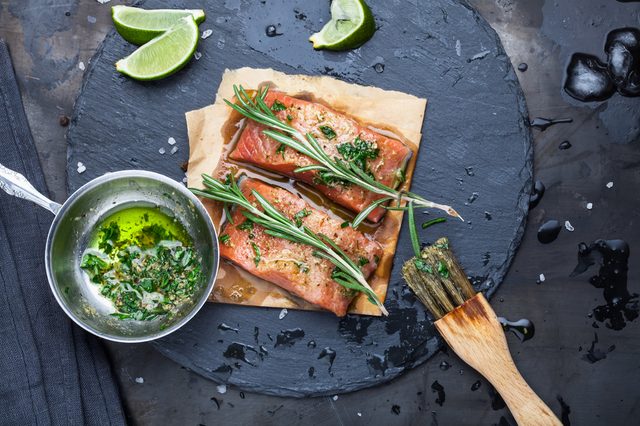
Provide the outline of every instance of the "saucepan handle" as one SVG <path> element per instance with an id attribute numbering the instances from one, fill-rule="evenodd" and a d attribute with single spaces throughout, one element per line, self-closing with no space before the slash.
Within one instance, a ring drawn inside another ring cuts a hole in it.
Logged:
<path id="1" fill-rule="evenodd" d="M 42 207 L 46 208 L 55 215 L 60 211 L 61 205 L 49 199 L 36 190 L 30 182 L 21 174 L 15 171 L 11 170 L 0 164 L 0 188 L 10 195 L 31 201 Z"/>

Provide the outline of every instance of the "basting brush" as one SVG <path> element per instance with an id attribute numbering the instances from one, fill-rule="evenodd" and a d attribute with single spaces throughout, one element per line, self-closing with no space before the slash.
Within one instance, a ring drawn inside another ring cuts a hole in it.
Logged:
<path id="1" fill-rule="evenodd" d="M 518 371 L 509 352 L 504 331 L 495 313 L 482 293 L 476 293 L 450 249 L 447 238 L 441 238 L 434 244 L 421 250 L 419 258 L 415 257 L 405 263 L 402 270 L 402 274 L 409 286 L 428 309 L 436 320 L 434 324 L 444 339 L 457 355 L 487 379 L 501 395 L 519 425 L 561 425 L 560 421 L 543 401 L 532 390 Z"/>

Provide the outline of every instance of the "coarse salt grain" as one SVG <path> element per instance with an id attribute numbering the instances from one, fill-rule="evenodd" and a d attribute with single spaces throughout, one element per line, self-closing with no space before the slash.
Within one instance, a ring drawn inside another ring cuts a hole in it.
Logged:
<path id="1" fill-rule="evenodd" d="M 571 232 L 573 232 L 575 229 L 569 221 L 567 219 L 564 224 L 566 229 Z"/>
<path id="2" fill-rule="evenodd" d="M 168 144 L 171 145 L 175 145 L 176 143 L 176 142 L 175 138 L 171 137 L 169 137 L 168 140 Z"/>
<path id="3" fill-rule="evenodd" d="M 84 62 L 80 61 L 82 62 L 79 62 L 78 66 L 80 70 L 84 71 L 85 70 L 85 66 Z"/>
<path id="4" fill-rule="evenodd" d="M 357 416 L 360 417 L 362 416 L 362 413 L 361 412 L 357 412 Z"/>
<path id="5" fill-rule="evenodd" d="M 199 52 L 197 50 L 194 54 L 194 56 L 195 60 L 199 60 L 202 56 L 203 55 Z"/>
<path id="6" fill-rule="evenodd" d="M 281 320 L 288 314 L 288 310 L 285 308 L 283 308 L 279 314 L 279 319 Z"/>
<path id="7" fill-rule="evenodd" d="M 542 272 L 539 276 L 539 280 L 540 282 L 544 282 L 546 279 L 545 275 Z"/>
<path id="8" fill-rule="evenodd" d="M 162 155 L 164 155 L 166 151 L 164 147 L 161 148 L 157 151 Z"/>
<path id="9" fill-rule="evenodd" d="M 170 149 L 170 153 L 171 155 L 175 154 L 178 150 L 178 147 L 177 146 L 173 146 L 171 150 Z"/>
<path id="10" fill-rule="evenodd" d="M 615 184 L 611 181 L 607 183 L 606 186 L 609 189 L 613 187 L 614 185 Z"/>
<path id="11" fill-rule="evenodd" d="M 338 395 L 335 395 L 332 397 L 333 401 L 337 401 L 338 399 Z"/>
<path id="12" fill-rule="evenodd" d="M 593 207 L 593 203 L 590 202 L 586 204 L 586 208 L 589 210 L 591 210 Z"/>
<path id="13" fill-rule="evenodd" d="M 227 386 L 223 384 L 222 385 L 218 385 L 216 388 L 218 393 L 223 394 L 225 394 L 227 391 Z"/>
<path id="14" fill-rule="evenodd" d="M 81 174 L 86 171 L 86 167 L 85 166 L 82 162 L 78 162 L 77 165 L 77 171 L 80 175 Z"/>
<path id="15" fill-rule="evenodd" d="M 144 378 L 142 377 L 137 377 L 136 379 L 135 377 L 135 382 L 139 384 L 143 384 L 144 382 Z"/>
<path id="16" fill-rule="evenodd" d="M 105 4 L 111 1 L 112 0 L 97 0 L 97 2 L 101 4 Z"/>
<path id="17" fill-rule="evenodd" d="M 95 24 L 97 21 L 96 17 L 89 15 L 87 17 L 87 21 L 92 24 Z"/>
<path id="18" fill-rule="evenodd" d="M 212 33 L 213 31 L 210 29 L 206 29 L 206 30 L 202 32 L 201 38 L 204 39 L 208 38 Z"/>

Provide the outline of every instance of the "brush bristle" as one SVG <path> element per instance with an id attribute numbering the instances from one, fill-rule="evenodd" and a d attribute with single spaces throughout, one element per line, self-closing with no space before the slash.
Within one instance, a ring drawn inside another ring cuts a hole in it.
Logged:
<path id="1" fill-rule="evenodd" d="M 439 238 L 434 244 L 423 249 L 419 258 L 412 258 L 403 265 L 402 274 L 409 286 L 437 320 L 465 302 L 476 294 L 467 277 L 449 248 L 448 238 Z"/>

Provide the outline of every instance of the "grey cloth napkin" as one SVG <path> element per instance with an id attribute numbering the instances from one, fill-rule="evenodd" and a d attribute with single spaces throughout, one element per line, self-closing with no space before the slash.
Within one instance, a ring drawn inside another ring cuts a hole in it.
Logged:
<path id="1" fill-rule="evenodd" d="M 119 425 L 125 422 L 118 391 L 101 342 L 72 323 L 57 304 L 49 289 L 43 263 L 46 237 L 53 215 L 30 202 L 11 197 L 0 190 L 0 424 L 43 425 Z M 0 163 L 23 174 L 43 194 L 47 193 L 44 179 L 23 108 L 8 49 L 4 41 L 0 39 Z"/>

